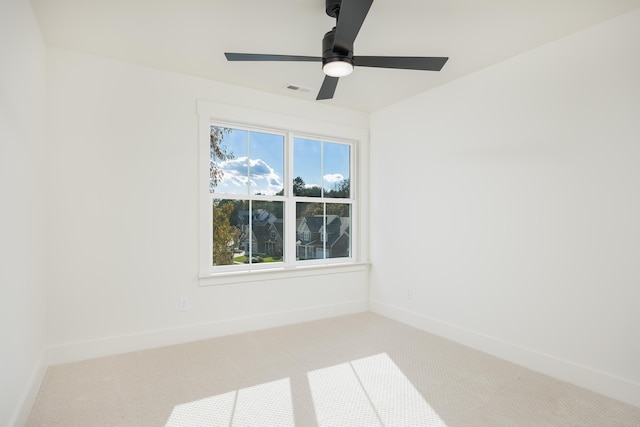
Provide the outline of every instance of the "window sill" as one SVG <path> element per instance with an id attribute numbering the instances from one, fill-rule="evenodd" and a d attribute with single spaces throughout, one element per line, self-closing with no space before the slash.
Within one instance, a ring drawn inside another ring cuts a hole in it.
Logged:
<path id="1" fill-rule="evenodd" d="M 369 262 L 354 262 L 341 264 L 300 266 L 287 268 L 261 269 L 261 270 L 225 272 L 199 276 L 200 286 L 208 286 L 232 284 L 238 283 L 258 281 L 276 280 L 303 277 L 333 274 L 337 274 L 366 271 L 369 269 Z"/>

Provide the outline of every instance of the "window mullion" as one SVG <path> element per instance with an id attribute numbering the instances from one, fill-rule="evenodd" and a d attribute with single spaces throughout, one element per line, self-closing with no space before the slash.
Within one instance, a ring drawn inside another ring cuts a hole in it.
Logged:
<path id="1" fill-rule="evenodd" d="M 293 134 L 288 132 L 285 139 L 285 160 L 286 164 L 285 173 L 285 195 L 286 199 L 285 212 L 285 217 L 284 221 L 286 238 L 285 251 L 286 255 L 285 260 L 286 265 L 291 266 L 295 264 L 297 256 L 297 248 L 296 243 L 297 239 L 296 202 L 293 192 Z"/>
<path id="2" fill-rule="evenodd" d="M 323 259 L 325 259 L 326 261 L 327 255 L 327 240 L 328 234 L 327 225 L 327 211 L 326 209 L 327 205 L 325 200 L 323 203 L 323 233 L 322 237 L 323 245 Z"/>
<path id="3" fill-rule="evenodd" d="M 247 171 L 247 189 L 249 197 L 250 197 L 252 193 L 251 184 L 251 172 L 250 168 L 251 152 L 251 131 L 247 131 L 247 163 L 246 167 Z"/>

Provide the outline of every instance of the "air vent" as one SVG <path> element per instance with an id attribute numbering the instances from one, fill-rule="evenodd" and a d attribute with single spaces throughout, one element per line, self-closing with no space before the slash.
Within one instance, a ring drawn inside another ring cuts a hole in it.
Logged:
<path id="1" fill-rule="evenodd" d="M 311 90 L 313 89 L 294 84 L 288 84 L 288 85 L 284 87 L 289 90 L 295 91 L 303 93 L 308 93 L 313 91 Z"/>

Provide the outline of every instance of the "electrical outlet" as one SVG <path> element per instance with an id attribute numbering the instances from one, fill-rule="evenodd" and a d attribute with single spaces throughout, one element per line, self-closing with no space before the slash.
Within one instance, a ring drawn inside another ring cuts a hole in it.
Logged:
<path id="1" fill-rule="evenodd" d="M 182 297 L 180 300 L 179 307 L 179 311 L 188 311 L 189 309 L 189 298 L 187 297 Z"/>

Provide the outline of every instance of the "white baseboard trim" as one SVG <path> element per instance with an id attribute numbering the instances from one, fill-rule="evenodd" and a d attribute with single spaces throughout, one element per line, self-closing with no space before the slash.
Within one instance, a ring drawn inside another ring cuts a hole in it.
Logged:
<path id="1" fill-rule="evenodd" d="M 47 366 L 47 350 L 44 350 L 40 357 L 37 361 L 27 385 L 20 399 L 8 426 L 21 427 L 26 424 L 30 414 L 46 372 Z"/>
<path id="2" fill-rule="evenodd" d="M 49 364 L 54 365 L 142 350 L 183 343 L 239 333 L 338 316 L 368 311 L 368 300 L 363 300 L 352 301 L 280 312 L 271 313 L 250 317 L 230 319 L 169 329 L 149 331 L 138 333 L 79 342 L 56 345 L 49 348 Z"/>
<path id="3" fill-rule="evenodd" d="M 409 325 L 433 334 L 481 351 L 530 369 L 573 384 L 640 408 L 640 384 L 603 372 L 527 348 L 522 347 L 493 337 L 488 336 L 394 306 L 372 300 L 368 302 L 370 311 Z"/>

